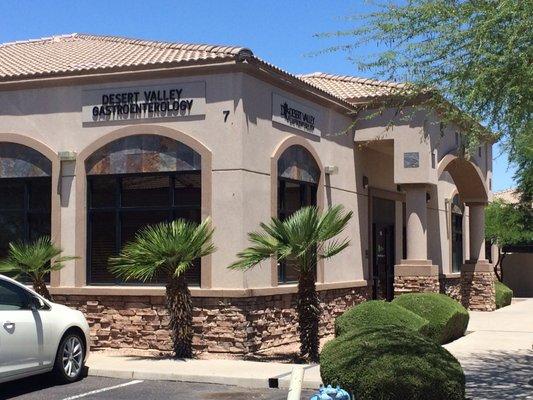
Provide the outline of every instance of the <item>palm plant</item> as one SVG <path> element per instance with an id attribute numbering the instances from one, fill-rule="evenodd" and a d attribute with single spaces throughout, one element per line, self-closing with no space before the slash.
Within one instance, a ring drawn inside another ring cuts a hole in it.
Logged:
<path id="1" fill-rule="evenodd" d="M 193 309 L 191 295 L 185 274 L 191 267 L 196 259 L 210 254 L 216 250 L 212 243 L 213 230 L 209 218 L 198 224 L 183 220 L 178 220 L 147 226 L 137 233 L 135 239 L 124 247 L 118 257 L 110 258 L 110 271 L 117 276 L 125 280 L 139 280 L 146 282 L 163 273 L 167 280 L 166 287 L 166 305 L 169 312 L 174 354 L 179 358 L 192 358 L 192 342 L 193 334 L 192 319 Z"/>
<path id="2" fill-rule="evenodd" d="M 8 257 L 0 262 L 0 273 L 6 273 L 12 275 L 16 280 L 20 277 L 30 279 L 35 291 L 47 299 L 52 300 L 51 296 L 45 282 L 45 276 L 52 271 L 60 270 L 64 266 L 64 262 L 70 260 L 77 258 L 72 256 L 61 256 L 62 250 L 54 245 L 49 236 L 43 236 L 30 243 L 9 243 Z"/>
<path id="3" fill-rule="evenodd" d="M 252 245 L 238 254 L 239 259 L 228 268 L 245 270 L 253 267 L 273 256 L 277 257 L 278 261 L 289 260 L 293 261 L 298 272 L 298 299 L 297 306 L 300 341 L 300 356 L 313 362 L 318 362 L 319 352 L 319 322 L 321 314 L 320 302 L 316 291 L 315 280 L 315 269 L 318 258 L 324 259 L 329 258 L 343 251 L 349 244 L 347 237 L 341 241 L 332 239 L 343 231 L 352 215 L 352 211 L 346 213 L 341 205 L 333 207 L 322 213 L 315 207 L 308 207 L 302 208 L 283 221 L 277 218 L 272 218 L 269 224 L 261 223 L 262 232 L 253 232 L 248 235 Z"/>

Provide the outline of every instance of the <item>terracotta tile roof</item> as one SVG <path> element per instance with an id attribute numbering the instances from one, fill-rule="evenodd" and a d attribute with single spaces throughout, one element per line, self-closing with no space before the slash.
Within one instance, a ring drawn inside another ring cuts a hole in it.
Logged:
<path id="1" fill-rule="evenodd" d="M 172 43 L 154 41 L 130 39 L 121 37 L 80 34 L 72 34 L 32 40 L 0 44 L 0 81 L 24 79 L 46 76 L 62 75 L 116 69 L 125 69 L 137 67 L 187 63 L 205 61 L 226 61 L 252 55 L 251 50 L 241 47 Z"/>
<path id="2" fill-rule="evenodd" d="M 298 75 L 298 78 L 335 96 L 351 102 L 359 100 L 368 99 L 391 95 L 404 88 L 406 84 L 383 81 L 365 78 L 361 78 L 350 76 L 328 74 L 320 72 L 316 72 L 310 74 Z"/>
<path id="3" fill-rule="evenodd" d="M 317 73 L 302 75 L 295 75 L 256 57 L 251 50 L 244 47 L 197 44 L 186 44 L 134 39 L 112 36 L 105 36 L 73 33 L 45 38 L 0 44 L 0 82 L 6 82 L 31 79 L 99 73 L 151 68 L 207 62 L 245 61 L 263 65 L 272 70 L 282 74 L 293 80 L 313 87 L 318 95 L 322 93 L 349 108 L 353 107 L 353 103 L 391 94 L 395 89 L 402 88 L 402 84 L 355 77 Z"/>

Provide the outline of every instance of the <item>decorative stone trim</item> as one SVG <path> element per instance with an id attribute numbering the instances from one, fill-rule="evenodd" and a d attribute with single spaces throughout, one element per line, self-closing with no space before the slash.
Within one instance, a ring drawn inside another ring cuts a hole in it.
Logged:
<path id="1" fill-rule="evenodd" d="M 265 296 L 243 298 L 215 297 L 193 297 L 194 312 L 193 317 L 194 335 L 193 346 L 196 353 L 228 353 L 240 356 L 245 356 L 267 349 L 298 342 L 299 340 L 296 307 L 297 293 L 285 293 Z M 84 313 L 91 328 L 91 344 L 94 349 L 119 348 L 150 349 L 164 351 L 171 351 L 171 338 L 168 328 L 169 318 L 164 296 L 72 295 L 65 294 L 53 296 L 55 301 L 78 309 Z M 322 318 L 320 324 L 320 337 L 334 334 L 334 319 L 348 308 L 371 298 L 371 290 L 368 286 L 318 291 L 322 307 Z"/>

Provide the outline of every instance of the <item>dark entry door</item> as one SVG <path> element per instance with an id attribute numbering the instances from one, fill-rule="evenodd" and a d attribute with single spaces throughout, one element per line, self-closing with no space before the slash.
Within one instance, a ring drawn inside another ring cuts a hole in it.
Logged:
<path id="1" fill-rule="evenodd" d="M 384 299 L 388 301 L 392 300 L 394 296 L 394 262 L 395 258 L 394 243 L 394 233 L 395 229 L 394 225 L 377 223 L 373 223 L 373 253 L 374 257 L 373 264 L 373 299 Z"/>

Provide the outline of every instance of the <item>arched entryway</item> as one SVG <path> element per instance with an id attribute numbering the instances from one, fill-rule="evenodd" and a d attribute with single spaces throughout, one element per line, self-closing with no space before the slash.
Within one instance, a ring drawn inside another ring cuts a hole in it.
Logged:
<path id="1" fill-rule="evenodd" d="M 107 270 L 109 257 L 116 255 L 125 244 L 134 239 L 136 233 L 146 225 L 182 218 L 197 222 L 201 221 L 202 201 L 201 155 L 190 147 L 181 142 L 165 136 L 146 134 L 137 134 L 117 139 L 101 147 L 90 155 L 85 161 L 87 203 L 87 283 L 92 284 L 123 284 Z M 190 271 L 187 279 L 191 285 L 200 285 L 201 279 L 200 259 Z M 166 277 L 158 277 L 151 284 L 164 283 Z"/>
<path id="2" fill-rule="evenodd" d="M 485 249 L 485 208 L 489 199 L 488 190 L 484 175 L 478 166 L 464 157 L 459 157 L 453 154 L 448 154 L 439 162 L 438 169 L 439 179 L 445 171 L 450 175 L 457 188 L 458 193 L 452 202 L 452 267 L 456 269 L 459 262 L 459 254 L 454 258 L 453 249 L 459 247 L 459 240 L 462 244 L 462 229 L 460 240 L 457 232 L 454 237 L 454 217 L 456 221 L 456 229 L 459 230 L 459 224 L 463 225 L 462 220 L 459 216 L 458 208 L 463 204 L 468 207 L 469 259 L 460 265 L 461 279 L 461 302 L 467 307 L 474 310 L 490 311 L 495 309 L 495 299 L 494 276 L 491 264 L 486 260 Z"/>

